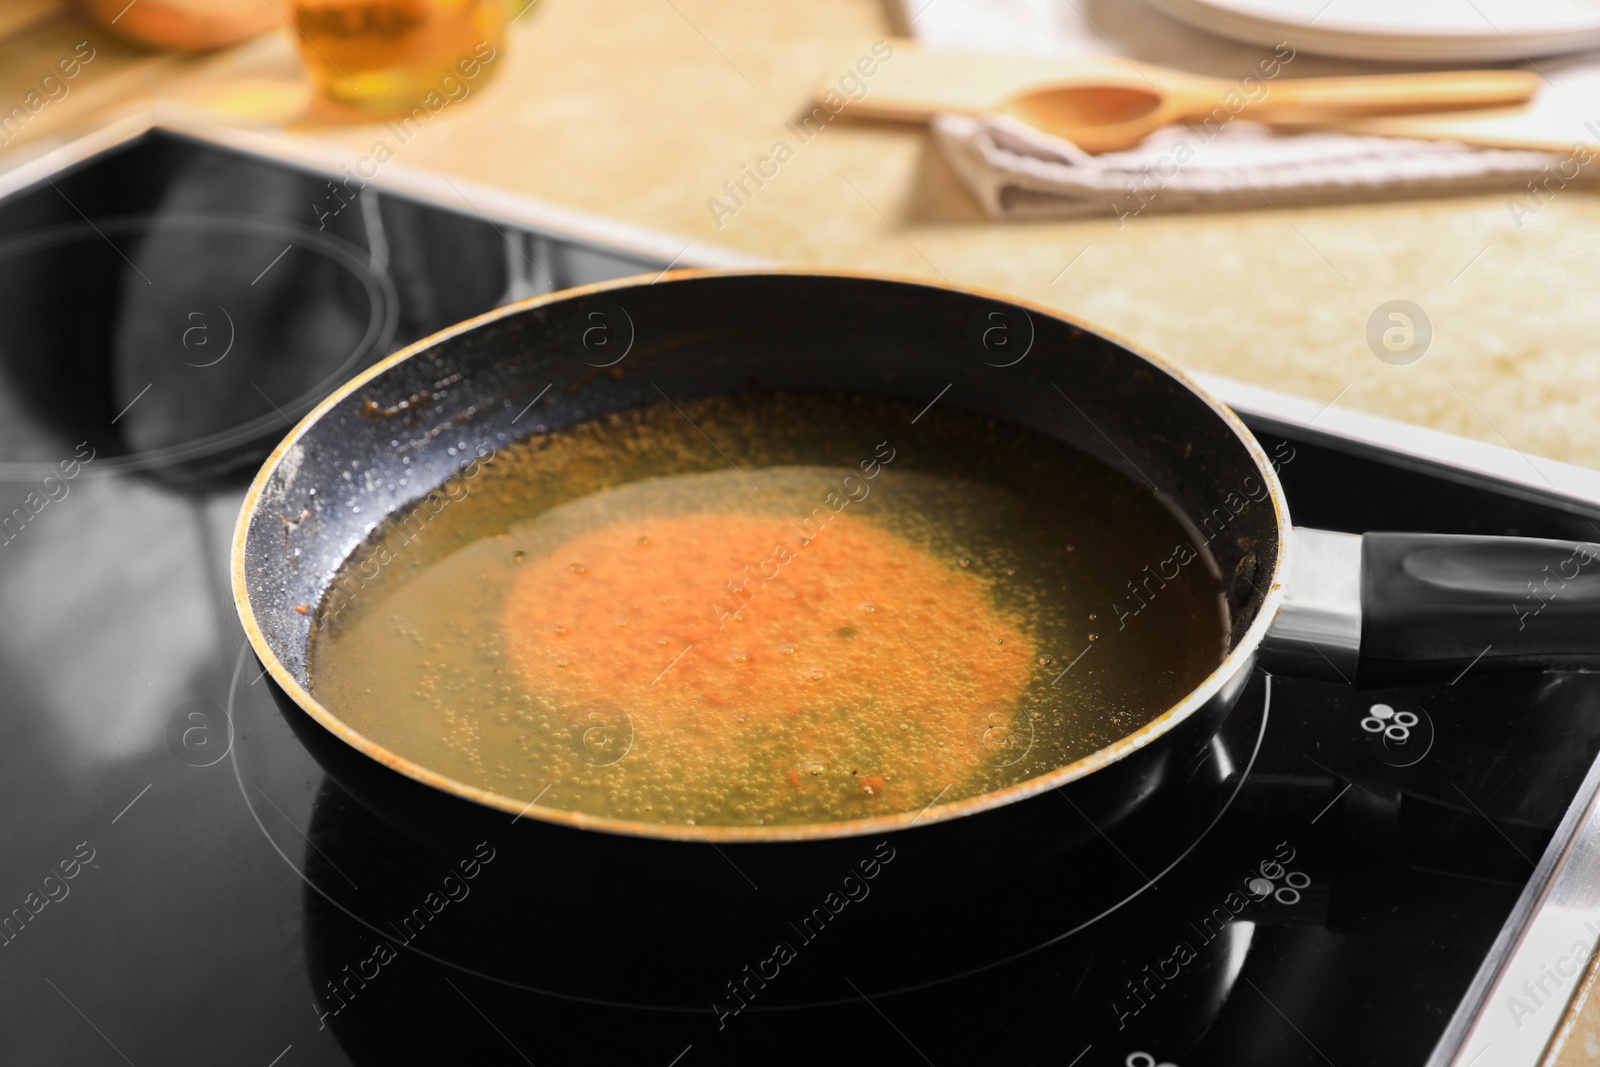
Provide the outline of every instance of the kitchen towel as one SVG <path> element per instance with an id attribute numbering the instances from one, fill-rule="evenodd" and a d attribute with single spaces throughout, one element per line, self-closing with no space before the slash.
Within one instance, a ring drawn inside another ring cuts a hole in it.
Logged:
<path id="1" fill-rule="evenodd" d="M 1240 119 L 1214 131 L 1198 125 L 1162 128 L 1131 150 L 1090 156 L 1071 143 L 1003 115 L 969 117 L 946 114 L 934 119 L 934 137 L 943 155 L 990 216 L 999 219 L 1113 215 L 1123 221 L 1146 212 L 1246 208 L 1266 209 L 1298 204 L 1479 192 L 1528 192 L 1536 205 L 1550 182 L 1589 181 L 1588 170 L 1552 154 L 1534 151 L 1477 148 L 1456 143 L 1328 133 L 1279 133 Z"/>

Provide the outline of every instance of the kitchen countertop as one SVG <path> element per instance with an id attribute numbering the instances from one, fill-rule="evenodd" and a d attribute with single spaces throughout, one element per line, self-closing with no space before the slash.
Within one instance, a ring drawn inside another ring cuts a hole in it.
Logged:
<path id="1" fill-rule="evenodd" d="M 781 262 L 895 272 L 1008 292 L 1080 315 L 1189 368 L 1502 445 L 1529 454 L 1600 467 L 1600 206 L 1600 196 L 1566 189 L 1518 224 L 1505 195 L 1260 211 L 1006 224 L 988 223 L 920 130 L 838 120 L 802 144 L 784 124 L 804 113 L 811 88 L 897 29 L 883 0 L 812 0 L 803 4 L 730 4 L 707 0 L 543 0 L 513 26 L 507 47 L 468 98 L 450 104 L 396 152 L 395 160 Z M 177 57 L 139 51 L 62 14 L 51 0 L 23 0 L 0 15 L 0 110 L 9 110 L 75 42 L 88 39 L 97 51 L 65 98 L 50 103 L 0 155 L 1 169 L 152 99 L 180 99 L 365 154 L 391 131 L 313 106 L 289 29 L 213 56 Z M 1378 305 L 1398 297 L 1420 305 L 1434 324 L 1432 348 L 1415 364 L 1393 367 L 1375 358 L 1365 340 L 1368 317 Z M 715 217 L 707 203 L 782 138 L 795 152 L 736 212 Z M 1600 1007 L 1573 1016 L 1558 1063 L 1592 1062 L 1600 1052 Z"/>

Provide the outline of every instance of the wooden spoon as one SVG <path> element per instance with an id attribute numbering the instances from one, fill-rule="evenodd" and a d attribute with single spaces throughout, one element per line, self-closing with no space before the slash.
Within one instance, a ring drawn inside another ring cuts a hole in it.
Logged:
<path id="1" fill-rule="evenodd" d="M 1355 116 L 1498 107 L 1524 103 L 1537 93 L 1541 80 L 1535 73 L 1519 71 L 1466 71 L 1373 76 L 1290 79 L 1257 83 L 1261 92 L 1252 100 L 1236 83 L 1195 79 L 1159 87 L 1147 84 L 1079 84 L 1038 86 L 1010 96 L 1000 110 L 1035 127 L 1069 140 L 1091 154 L 1132 148 L 1154 130 L 1176 123 L 1206 120 L 1220 125 L 1241 114 L 1252 121 L 1280 125 L 1302 125 Z"/>
<path id="2" fill-rule="evenodd" d="M 1178 122 L 1197 121 L 1216 125 L 1239 116 L 1274 125 L 1332 124 L 1363 116 L 1500 108 L 1523 104 L 1538 92 L 1540 77 L 1524 71 L 1467 71 L 1351 77 L 1254 79 L 1249 86 L 1239 81 L 1204 77 L 1153 65 L 1119 63 L 1090 56 L 1045 62 L 1029 57 L 1003 57 L 923 49 L 909 43 L 898 45 L 893 63 L 885 63 L 864 95 L 850 100 L 846 113 L 857 118 L 925 122 L 939 112 L 974 114 L 998 111 L 1072 141 L 1090 153 L 1129 149 L 1154 130 Z M 818 87 L 820 99 L 832 86 Z"/>

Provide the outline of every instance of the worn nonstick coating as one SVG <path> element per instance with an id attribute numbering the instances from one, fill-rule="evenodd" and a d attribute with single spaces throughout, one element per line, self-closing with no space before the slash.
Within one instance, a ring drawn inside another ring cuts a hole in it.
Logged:
<path id="1" fill-rule="evenodd" d="M 453 849 L 470 836 L 514 837 L 531 870 L 560 871 L 579 893 L 603 893 L 616 884 L 691 885 L 727 875 L 730 862 L 756 883 L 789 884 L 792 872 L 846 866 L 884 837 L 936 882 L 984 880 L 1059 851 L 1084 836 L 1085 820 L 1047 793 L 1058 788 L 1101 828 L 1177 782 L 1217 730 L 1248 677 L 1258 645 L 1278 605 L 1290 520 L 1271 464 L 1240 421 L 1172 368 L 1062 314 L 1007 299 L 921 282 L 855 275 L 778 272 L 682 273 L 584 288 L 511 305 L 435 335 L 378 364 L 317 407 L 277 448 L 251 486 L 236 530 L 232 563 L 235 598 L 249 638 L 271 676 L 286 716 L 316 758 L 348 792 L 415 836 Z M 1228 518 L 1225 534 L 1209 542 L 1222 571 L 1232 624 L 1228 656 L 1192 694 L 1139 731 L 1067 767 L 1003 790 L 906 814 L 824 826 L 710 827 L 631 823 L 539 807 L 446 779 L 358 735 L 310 696 L 305 668 L 311 615 L 340 566 L 386 516 L 416 503 L 483 445 L 498 449 L 526 435 L 640 405 L 755 389 L 845 389 L 964 409 L 1067 441 L 1153 489 L 1196 526 L 1258 485 L 1268 492 Z"/>

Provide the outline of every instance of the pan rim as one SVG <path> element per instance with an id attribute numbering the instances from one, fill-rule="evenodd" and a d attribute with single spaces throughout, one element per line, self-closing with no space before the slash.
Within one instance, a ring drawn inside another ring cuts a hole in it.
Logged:
<path id="1" fill-rule="evenodd" d="M 273 449 L 251 482 L 240 509 L 231 543 L 229 567 L 234 605 L 251 646 L 276 685 L 316 723 L 361 754 L 421 784 L 488 808 L 554 825 L 621 836 L 713 844 L 750 844 L 857 837 L 943 822 L 1009 805 L 1080 779 L 1151 744 L 1190 718 L 1241 672 L 1248 669 L 1285 596 L 1284 580 L 1294 541 L 1286 499 L 1271 460 L 1254 435 L 1233 412 L 1179 368 L 1118 335 L 1065 312 L 1007 294 L 888 272 L 800 267 L 714 269 L 693 268 L 641 274 L 566 289 L 513 302 L 445 328 L 400 349 L 349 380 L 312 408 Z M 250 523 L 264 490 L 287 453 L 331 410 L 360 388 L 402 362 L 457 335 L 546 304 L 638 286 L 735 277 L 797 277 L 853 279 L 921 287 L 989 299 L 1064 322 L 1113 343 L 1178 382 L 1205 405 L 1231 430 L 1253 461 L 1272 501 L 1279 547 L 1259 611 L 1236 644 L 1210 674 L 1180 700 L 1136 730 L 1071 763 L 1007 787 L 939 805 L 936 799 L 919 814 L 904 812 L 829 823 L 764 826 L 706 826 L 626 820 L 532 804 L 462 782 L 418 764 L 351 728 L 295 679 L 277 655 L 258 624 L 248 588 L 245 559 Z"/>

